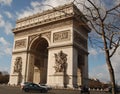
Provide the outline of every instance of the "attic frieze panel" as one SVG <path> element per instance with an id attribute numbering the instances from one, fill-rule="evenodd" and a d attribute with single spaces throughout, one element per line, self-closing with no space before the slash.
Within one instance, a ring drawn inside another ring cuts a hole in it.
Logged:
<path id="1" fill-rule="evenodd" d="M 70 20 L 64 20 L 66 21 L 62 21 L 58 23 L 53 23 L 46 25 L 41 26 L 32 28 L 30 29 L 22 30 L 15 33 L 15 36 L 18 37 L 22 36 L 29 35 L 36 33 L 42 33 L 48 31 L 48 30 L 51 31 L 57 28 L 60 28 L 68 25 L 72 25 L 72 21 Z"/>
<path id="2" fill-rule="evenodd" d="M 48 19 L 52 19 L 56 17 L 62 16 L 68 14 L 66 15 L 73 13 L 73 11 L 72 7 L 70 7 L 60 10 L 56 10 L 51 13 L 47 14 L 39 15 L 39 14 L 35 16 L 37 17 L 33 17 L 29 18 L 29 17 L 22 21 L 18 22 L 17 21 L 16 28 L 17 28 L 25 26 L 36 23 L 40 22 L 44 22 L 43 21 Z"/>

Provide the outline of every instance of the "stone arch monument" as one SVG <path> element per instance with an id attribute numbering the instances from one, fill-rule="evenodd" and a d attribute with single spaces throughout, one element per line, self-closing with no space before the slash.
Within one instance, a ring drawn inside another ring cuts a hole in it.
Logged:
<path id="1" fill-rule="evenodd" d="M 86 19 L 75 5 L 71 3 L 66 5 L 60 6 L 50 10 L 45 11 L 41 13 L 35 14 L 31 16 L 20 19 L 16 21 L 16 26 L 13 30 L 14 36 L 14 40 L 13 51 L 12 55 L 11 68 L 9 84 L 19 85 L 20 83 L 25 82 L 32 82 L 37 83 L 46 84 L 57 87 L 71 87 L 71 88 L 75 87 L 79 85 L 87 85 L 88 77 L 88 50 L 87 46 L 88 34 L 90 31 L 89 27 L 86 24 L 87 20 Z"/>

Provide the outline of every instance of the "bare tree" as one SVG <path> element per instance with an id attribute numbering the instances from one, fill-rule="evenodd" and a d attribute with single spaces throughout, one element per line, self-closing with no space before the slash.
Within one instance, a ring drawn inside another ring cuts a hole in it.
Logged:
<path id="1" fill-rule="evenodd" d="M 74 0 L 73 3 L 75 3 L 78 7 L 82 5 L 84 10 L 83 13 L 84 14 L 83 16 L 87 18 L 89 26 L 90 26 L 93 32 L 92 33 L 90 37 L 91 42 L 96 45 L 104 50 L 106 60 L 106 64 L 107 64 L 110 76 L 111 83 L 112 89 L 112 94 L 116 94 L 115 87 L 115 81 L 114 70 L 112 66 L 111 58 L 115 53 L 117 49 L 120 45 L 120 1 L 119 1 L 115 4 L 114 4 L 109 7 L 105 7 L 105 3 L 103 2 L 106 0 L 87 0 L 83 3 L 79 2 L 81 0 Z"/>

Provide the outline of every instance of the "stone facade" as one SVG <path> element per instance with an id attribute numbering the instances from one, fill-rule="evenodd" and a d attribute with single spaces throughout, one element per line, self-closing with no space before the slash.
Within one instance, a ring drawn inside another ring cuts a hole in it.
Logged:
<path id="1" fill-rule="evenodd" d="M 82 15 L 82 14 L 75 5 L 71 3 L 71 4 L 66 5 L 57 7 L 54 9 L 49 10 L 24 18 L 17 20 L 16 25 L 17 26 L 13 29 L 14 37 L 14 42 L 12 58 L 11 64 L 11 68 L 9 84 L 13 85 L 11 84 L 17 85 L 23 82 L 33 82 L 37 83 L 46 84 L 56 87 L 71 87 L 71 88 L 75 87 L 79 85 L 87 85 L 88 77 L 88 53 L 87 44 L 88 34 L 90 31 L 89 27 L 86 24 L 86 20 Z M 17 67 L 15 71 L 15 66 Z M 19 63 L 14 63 L 17 62 Z"/>

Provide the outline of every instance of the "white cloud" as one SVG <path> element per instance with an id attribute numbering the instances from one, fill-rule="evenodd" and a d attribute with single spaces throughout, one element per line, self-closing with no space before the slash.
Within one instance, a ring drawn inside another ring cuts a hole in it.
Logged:
<path id="1" fill-rule="evenodd" d="M 20 11 L 21 12 L 16 12 L 16 14 L 19 20 L 21 18 L 27 17 L 34 14 L 35 13 L 36 13 L 41 10 L 38 8 L 40 8 L 39 4 L 40 6 L 40 2 L 34 1 L 36 2 L 31 2 L 31 7 L 25 7 L 27 8 Z"/>
<path id="2" fill-rule="evenodd" d="M 57 6 L 67 4 L 73 2 L 74 0 L 43 0 L 40 2 L 36 1 L 32 1 L 30 4 L 31 6 L 30 7 L 26 7 L 26 9 L 24 9 L 21 11 L 16 13 L 19 20 L 21 18 L 27 17 L 36 13 L 40 12 L 44 10 L 50 9 Z M 86 6 L 91 6 L 91 4 L 86 0 L 75 0 L 74 4 L 75 3 L 82 12 L 84 9 L 83 4 L 88 5 Z M 100 0 L 94 0 L 96 1 L 92 0 L 92 2 L 93 2 L 99 7 L 103 8 L 103 2 L 102 4 Z M 120 0 L 115 1 L 118 3 L 119 1 Z"/>
<path id="3" fill-rule="evenodd" d="M 8 36 L 8 34 L 12 34 L 12 29 L 13 27 L 11 23 L 7 22 L 4 24 L 7 26 L 4 27 L 6 35 L 7 34 Z"/>
<path id="4" fill-rule="evenodd" d="M 90 55 L 94 55 L 94 56 L 98 54 L 97 50 L 92 48 L 90 48 L 89 51 Z"/>
<path id="5" fill-rule="evenodd" d="M 69 3 L 74 0 L 44 0 L 41 2 L 33 1 L 32 0 L 31 5 L 32 6 L 28 7 L 20 12 L 18 12 L 16 13 L 18 17 L 18 19 L 25 17 L 27 17 L 33 14 L 40 12 L 44 10 L 50 9 L 50 8 L 54 7 L 68 3 Z"/>
<path id="6" fill-rule="evenodd" d="M 0 37 L 0 56 L 9 55 L 13 54 L 12 53 L 12 51 L 11 44 L 2 37 Z"/>
<path id="7" fill-rule="evenodd" d="M 72 2 L 74 0 L 58 0 L 60 1 L 56 0 L 45 0 L 43 3 L 43 4 L 48 5 L 50 5 L 54 7 L 65 4 Z"/>
<path id="8" fill-rule="evenodd" d="M 32 1 L 30 4 L 31 6 L 30 7 L 26 7 L 26 9 L 24 9 L 20 12 L 18 12 L 16 13 L 18 17 L 18 19 L 22 18 L 27 17 L 36 13 L 40 12 L 44 10 L 51 9 L 51 8 L 59 6 L 73 2 L 75 0 L 44 0 L 40 2 L 36 1 Z M 77 0 L 73 3 L 77 4 L 78 8 L 82 11 L 83 11 L 83 6 L 82 5 L 83 3 L 85 3 L 86 5 L 88 5 L 88 1 L 87 3 L 84 2 L 86 2 L 86 0 Z M 96 1 L 99 6 L 98 1 L 100 0 L 98 0 Z M 79 4 L 81 3 L 82 3 L 82 4 Z"/>
<path id="9" fill-rule="evenodd" d="M 16 12 L 18 18 L 16 19 L 18 19 L 22 18 L 27 17 L 33 14 L 33 10 L 29 8 L 25 9 L 27 10 L 23 10 L 20 12 Z"/>
<path id="10" fill-rule="evenodd" d="M 5 53 L 6 54 L 11 55 L 12 49 L 13 48 L 6 48 Z"/>
<path id="11" fill-rule="evenodd" d="M 10 12 L 6 11 L 7 12 L 4 12 L 8 18 L 13 18 L 12 14 Z"/>
<path id="12" fill-rule="evenodd" d="M 11 5 L 12 1 L 13 0 L 0 0 L 0 4 L 7 5 Z"/>
<path id="13" fill-rule="evenodd" d="M 0 47 L 0 58 L 4 58 L 2 57 L 6 56 L 4 57 L 12 55 L 12 49 L 9 45 L 9 47 L 7 46 L 4 46 Z"/>
<path id="14" fill-rule="evenodd" d="M 90 77 L 92 78 L 96 77 L 95 78 L 102 80 L 100 81 L 105 81 L 105 82 L 110 80 L 109 71 L 108 73 L 108 68 L 105 63 L 104 65 L 98 66 L 93 69 L 92 70 L 90 73 Z M 120 74 L 119 76 L 120 68 L 120 47 L 119 47 L 116 52 L 114 56 L 113 56 L 111 60 L 115 75 L 115 77 L 117 84 L 119 84 L 120 86 Z M 93 52 L 94 54 L 94 51 Z"/>
<path id="15" fill-rule="evenodd" d="M 109 74 L 106 64 L 103 64 L 103 65 L 95 67 L 90 73 L 90 78 L 96 78 L 100 80 L 101 81 L 106 82 L 110 80 Z"/>
<path id="16" fill-rule="evenodd" d="M 9 45 L 9 43 L 2 37 L 0 37 L 0 43 L 3 45 Z"/>
<path id="17" fill-rule="evenodd" d="M 41 5 L 40 2 L 34 1 L 32 3 L 31 1 L 31 6 L 34 7 L 40 6 Z"/>
<path id="18" fill-rule="evenodd" d="M 116 52 L 114 56 L 113 56 L 111 60 L 112 61 L 113 69 L 114 67 L 115 76 L 118 84 L 119 83 L 120 85 L 120 74 L 119 76 L 120 68 L 120 47 L 119 47 Z"/>
<path id="19" fill-rule="evenodd" d="M 120 4 L 120 0 L 115 0 L 115 4 L 117 5 Z"/>
<path id="20" fill-rule="evenodd" d="M 11 23 L 9 22 L 5 22 L 1 14 L 0 16 L 0 28 L 3 28 L 5 33 L 8 35 L 8 34 L 12 34 L 12 29 L 13 27 Z"/>

